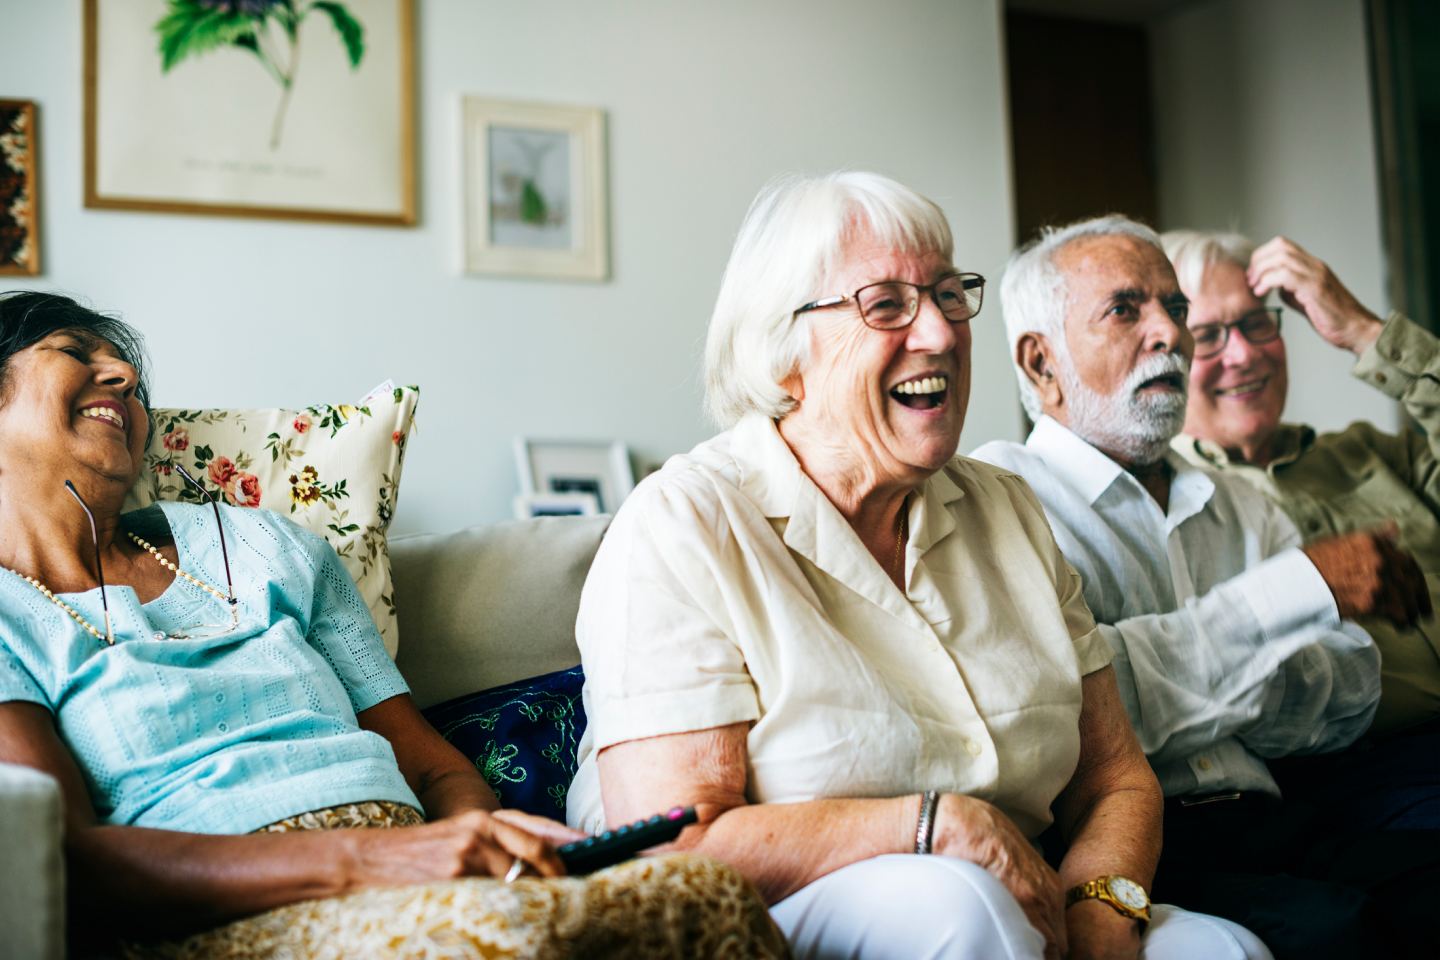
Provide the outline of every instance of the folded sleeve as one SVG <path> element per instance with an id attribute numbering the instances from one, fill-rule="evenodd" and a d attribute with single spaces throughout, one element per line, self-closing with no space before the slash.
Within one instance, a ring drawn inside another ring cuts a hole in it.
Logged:
<path id="1" fill-rule="evenodd" d="M 718 501 L 693 484 L 652 482 L 641 486 L 627 500 L 607 532 L 586 580 L 577 621 L 577 636 L 587 677 L 587 706 L 597 749 L 626 741 L 706 729 L 760 718 L 759 700 L 728 610 L 727 596 L 743 588 L 745 563 Z"/>
<path id="2" fill-rule="evenodd" d="M 276 520 L 289 535 L 295 551 L 294 560 L 302 579 L 309 578 L 310 600 L 305 635 L 309 644 L 323 656 L 345 688 L 353 709 L 357 714 L 391 697 L 409 692 L 408 686 L 386 651 L 380 634 L 351 577 L 327 541 L 277 515 Z"/>
<path id="3" fill-rule="evenodd" d="M 1258 755 L 1273 756 L 1337 749 L 1355 740 L 1367 728 L 1379 699 L 1379 653 L 1369 636 L 1356 625 L 1340 622 L 1330 590 L 1303 552 L 1294 546 L 1300 537 L 1288 519 L 1275 506 L 1263 502 L 1264 515 L 1260 521 L 1266 559 L 1168 613 L 1128 618 L 1102 628 L 1113 650 L 1121 694 L 1146 754 L 1156 761 L 1186 756 L 1225 737 L 1236 737 Z"/>

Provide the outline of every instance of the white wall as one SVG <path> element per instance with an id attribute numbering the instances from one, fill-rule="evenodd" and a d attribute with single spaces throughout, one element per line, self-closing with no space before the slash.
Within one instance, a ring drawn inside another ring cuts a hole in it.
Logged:
<path id="1" fill-rule="evenodd" d="M 41 104 L 43 277 L 3 284 L 65 290 L 122 313 L 148 335 L 156 365 L 155 400 L 165 406 L 266 406 L 351 401 L 384 377 L 422 385 L 419 430 L 411 443 L 395 530 L 440 530 L 507 517 L 515 489 L 511 437 L 620 438 L 645 462 L 687 449 L 711 433 L 700 412 L 698 361 L 708 315 L 735 229 L 754 191 L 780 171 L 851 166 L 885 171 L 941 202 L 957 232 L 957 263 L 997 279 L 1013 234 L 998 0 L 814 0 L 780 3 L 763 0 L 538 0 L 416 0 L 422 224 L 413 230 L 85 210 L 82 206 L 81 1 L 0 0 L 0 94 Z M 609 115 L 613 280 L 603 284 L 538 282 L 463 276 L 456 270 L 460 210 L 458 112 L 462 93 L 603 106 Z M 1019 414 L 994 305 L 976 322 L 974 391 L 963 447 L 1019 433 Z"/>
<path id="2" fill-rule="evenodd" d="M 1188 7 L 1153 24 L 1152 35 L 1161 227 L 1180 227 L 1238 229 L 1261 241 L 1282 232 L 1328 262 L 1357 298 L 1383 316 L 1387 308 L 1363 0 L 1211 0 Z M 1326 345 L 1297 314 L 1286 329 L 1291 388 L 1286 418 L 1331 430 L 1362 418 L 1393 429 L 1399 422 L 1397 405 L 1349 376 L 1354 357 Z"/>

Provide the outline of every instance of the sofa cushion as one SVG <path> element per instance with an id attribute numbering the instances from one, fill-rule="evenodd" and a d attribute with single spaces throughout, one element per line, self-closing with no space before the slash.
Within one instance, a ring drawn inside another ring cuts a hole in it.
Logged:
<path id="1" fill-rule="evenodd" d="M 423 711 L 426 717 L 441 734 L 475 764 L 505 807 L 564 820 L 567 789 L 576 772 L 578 744 L 586 722 L 581 698 L 584 676 L 579 666 L 450 700 Z"/>
<path id="2" fill-rule="evenodd" d="M 181 464 L 220 501 L 243 507 L 260 507 L 276 511 L 326 539 L 335 548 L 375 620 L 388 651 L 394 656 L 399 640 L 386 535 L 395 503 L 405 447 L 418 397 L 417 387 L 402 387 L 372 395 L 363 405 L 318 405 L 303 409 L 195 410 L 156 408 L 143 471 L 127 500 L 127 510 L 161 500 L 199 502 L 203 499 L 173 468 Z"/>
<path id="3" fill-rule="evenodd" d="M 405 641 L 396 660 L 421 708 L 469 693 L 572 666 L 581 660 L 573 633 L 581 588 L 609 518 L 570 516 L 501 522 L 448 533 L 396 537 L 390 544 L 395 576 L 395 600 Z"/>

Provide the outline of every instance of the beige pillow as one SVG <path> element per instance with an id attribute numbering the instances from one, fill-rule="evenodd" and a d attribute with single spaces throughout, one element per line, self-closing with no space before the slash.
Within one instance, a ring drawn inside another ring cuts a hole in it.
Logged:
<path id="1" fill-rule="evenodd" d="M 237 410 L 155 409 L 144 469 L 126 503 L 129 510 L 161 500 L 199 502 L 203 499 L 173 468 L 180 463 L 219 500 L 236 506 L 269 509 L 328 539 L 354 579 L 392 657 L 399 646 L 386 533 L 394 510 L 406 443 L 418 398 L 418 387 L 409 386 L 374 394 L 361 405 L 318 405 L 299 410 L 271 409 Z"/>

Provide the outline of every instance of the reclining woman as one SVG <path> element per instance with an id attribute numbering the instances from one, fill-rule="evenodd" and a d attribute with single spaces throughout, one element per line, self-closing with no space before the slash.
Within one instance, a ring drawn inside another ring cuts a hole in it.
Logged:
<path id="1" fill-rule="evenodd" d="M 606 534 L 584 588 L 577 629 L 586 675 L 587 730 L 568 808 L 570 823 L 592 829 L 631 820 L 658 802 L 695 804 L 701 818 L 676 844 L 735 864 L 760 887 L 797 956 L 1057 957 L 1148 957 L 1268 957 L 1248 931 L 1224 921 L 1158 905 L 1147 915 L 1146 891 L 1159 853 L 1161 794 L 1120 706 L 1109 650 L 1030 490 L 1015 476 L 956 455 L 970 388 L 970 323 L 981 307 L 984 279 L 953 266 L 951 232 L 940 208 L 902 185 L 872 173 L 779 180 L 759 194 L 739 232 L 712 317 L 706 355 L 707 405 L 726 432 L 669 462 L 629 497 Z M 1053 819 L 1069 845 L 1057 874 L 1031 844 Z"/>
<path id="2" fill-rule="evenodd" d="M 0 715 L 0 759 L 41 769 L 58 778 L 64 797 L 72 911 L 135 942 L 129 953 L 212 957 L 269 956 L 460 956 L 608 955 L 641 949 L 679 957 L 708 955 L 720 946 L 754 956 L 783 956 L 784 946 L 757 896 L 733 870 L 698 857 L 637 860 L 583 880 L 566 878 L 551 842 L 576 836 L 559 824 L 503 809 L 474 767 L 423 721 L 339 559 L 325 542 L 270 512 L 172 502 L 121 515 L 121 503 L 141 468 L 149 426 L 139 338 L 128 326 L 56 295 L 16 293 L 0 296 Z M 523 873 L 539 874 L 507 886 L 491 877 Z"/>

